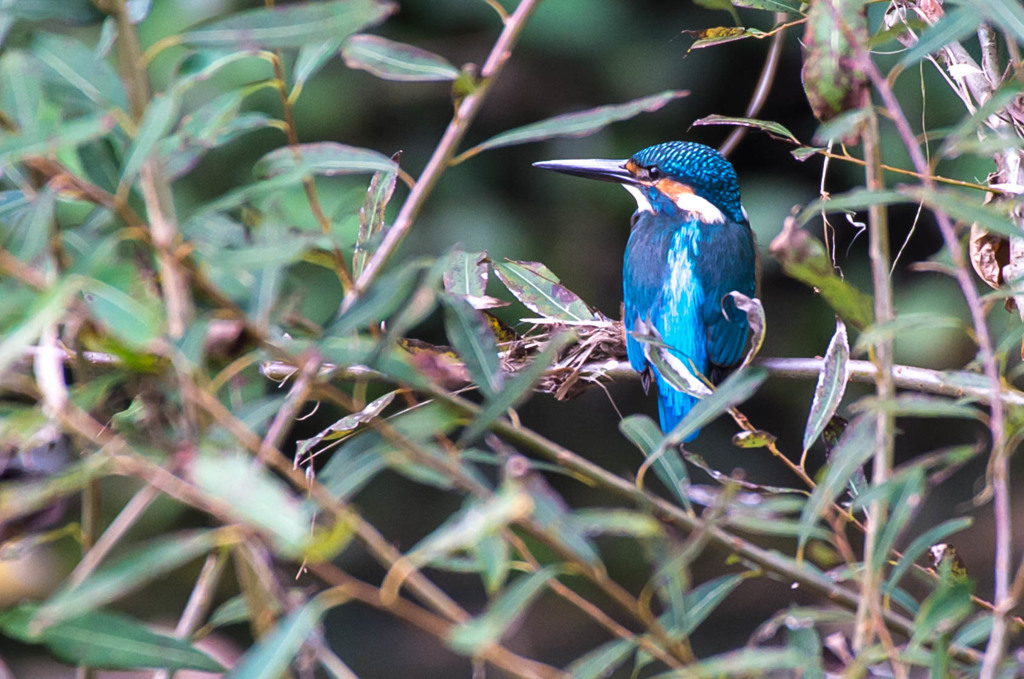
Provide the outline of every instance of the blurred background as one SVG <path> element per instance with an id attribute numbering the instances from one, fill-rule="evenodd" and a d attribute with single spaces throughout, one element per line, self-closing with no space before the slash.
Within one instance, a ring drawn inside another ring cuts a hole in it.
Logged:
<path id="1" fill-rule="evenodd" d="M 691 52 L 689 31 L 733 24 L 730 13 L 705 9 L 695 3 L 654 0 L 544 0 L 467 137 L 464 149 L 502 131 L 562 113 L 634 99 L 668 89 L 686 89 L 689 96 L 585 138 L 510 147 L 480 154 L 446 172 L 398 257 L 442 254 L 457 243 L 467 250 L 485 250 L 492 259 L 541 260 L 574 292 L 612 318 L 619 318 L 622 256 L 634 202 L 621 188 L 535 170 L 530 163 L 555 158 L 624 158 L 647 145 L 678 138 L 719 146 L 732 128 L 690 125 L 710 113 L 742 117 L 764 62 L 768 41 L 746 40 Z M 823 354 L 835 327 L 833 312 L 812 290 L 782 275 L 766 249 L 792 207 L 815 201 L 822 189 L 836 195 L 864 181 L 859 167 L 834 161 L 823 176 L 822 158 L 796 161 L 790 144 L 752 130 L 731 156 L 740 178 L 743 200 L 763 252 L 762 294 L 769 326 L 762 356 L 807 357 Z M 417 176 L 453 113 L 448 83 L 395 83 L 348 69 L 337 57 L 307 85 L 296 105 L 296 123 L 302 142 L 329 140 L 401 155 L 402 168 Z M 593 390 L 568 403 L 537 395 L 519 411 L 525 424 L 617 474 L 633 475 L 641 461 L 639 452 L 617 431 L 620 414 L 656 413 L 656 402 L 633 380 Z M 326 619 L 325 634 L 360 677 L 404 676 L 410 666 L 422 677 L 467 676 L 470 664 L 393 618 L 354 605 L 338 608 Z M 400 0 L 400 11 L 376 33 L 441 54 L 454 64 L 482 63 L 501 27 L 496 14 L 482 0 Z M 891 209 L 892 253 L 901 252 L 892 274 L 898 312 L 934 311 L 968 317 L 955 281 L 939 273 L 913 271 L 913 264 L 944 256 L 934 223 L 911 206 Z M 385 473 L 358 496 L 359 507 L 399 549 L 407 549 L 452 512 L 458 499 Z M 952 516 L 977 513 L 977 522 L 958 546 L 983 597 L 991 595 L 989 510 L 974 511 L 970 501 L 983 485 L 984 462 L 981 458 L 929 496 L 910 535 Z M 786 583 L 760 579 L 743 585 L 692 639 L 699 656 L 737 647 L 772 613 L 804 599 Z M 251 179 L 254 161 L 285 142 L 279 130 L 256 131 L 209 155 L 176 185 L 180 214 Z M 543 601 L 509 646 L 558 665 L 605 640 L 605 633 L 559 601 Z M 814 382 L 771 379 L 743 409 L 756 425 L 778 436 L 780 448 L 797 458 Z M 801 89 L 799 26 L 789 29 L 778 73 L 760 118 L 779 122 L 808 144 L 818 128 Z M 694 447 L 714 468 L 729 474 L 737 468 L 757 483 L 797 486 L 798 482 L 765 451 L 733 448 L 734 423 L 724 418 L 706 429 Z M 962 106 L 931 68 L 907 70 L 896 82 L 897 92 L 916 131 L 948 128 L 964 116 Z M 897 362 L 932 368 L 960 368 L 973 361 L 975 346 L 961 330 L 923 328 L 897 340 Z M 71 564 L 77 548 L 65 540 L 34 562 L 0 561 L 0 601 L 38 595 L 52 587 Z M 208 17 L 264 3 L 221 0 L 155 0 L 139 31 L 145 47 Z M 973 421 L 900 420 L 898 462 L 946 446 L 987 440 L 987 429 Z M 836 262 L 847 278 L 868 291 L 867 240 L 856 218 L 833 217 Z M 341 292 L 331 273 L 311 266 L 296 273 L 304 312 L 321 323 L 337 308 Z M 193 573 L 183 573 L 130 599 L 133 613 L 173 622 Z M 348 212 L 363 199 L 366 177 L 318 179 L 327 214 Z M 267 63 L 253 60 L 228 69 L 192 94 L 198 104 L 225 89 L 271 77 Z M 602 541 L 610 574 L 637 592 L 651 574 L 634 568 L 633 542 Z M 167 501 L 153 508 L 132 532 L 136 538 L 205 520 Z M 71 672 L 13 645 L 3 653 L 17 677 L 64 677 Z M 486 600 L 476 579 L 440 573 L 435 579 L 474 612 Z M 938 164 L 939 174 L 983 183 L 992 162 L 967 156 Z M 572 506 L 606 505 L 610 501 L 569 478 L 548 477 Z M 181 52 L 170 48 L 153 62 L 154 89 L 162 89 Z M 352 548 L 343 555 L 343 567 L 371 580 L 379 577 L 372 562 Z M 292 440 L 307 438 L 336 419 L 326 408 L 297 425 Z M 248 98 L 246 107 L 278 116 L 281 108 L 276 93 L 265 89 Z M 1018 333 L 1016 321 L 998 305 L 989 313 L 997 339 Z M 905 155 L 891 129 L 883 128 L 885 163 L 906 167 Z M 299 227 L 316 229 L 298 189 L 292 209 Z M 100 28 L 67 26 L 60 29 L 89 44 L 97 42 Z M 445 343 L 439 320 L 415 329 L 418 338 Z M 125 500 L 136 490 L 131 481 L 108 481 L 110 497 Z M 722 554 L 697 566 L 695 579 L 722 573 Z M 526 310 L 513 304 L 498 314 L 521 331 Z M 744 25 L 768 30 L 767 13 L 739 11 Z M 239 624 L 220 641 L 231 655 L 232 637 L 245 641 L 247 631 Z M 873 4 L 870 25 L 877 29 L 884 6 Z M 1020 349 L 1008 340 L 1005 349 L 1013 367 Z M 848 391 L 847 404 L 869 390 L 856 385 Z M 350 229 L 353 241 L 358 224 L 348 216 L 338 227 Z M 812 449 L 812 471 L 824 460 L 818 447 Z M 488 293 L 511 299 L 495 280 Z M 400 183 L 390 213 L 407 195 Z M 808 227 L 820 238 L 825 225 L 819 222 Z M 16 26 L 7 43 L 21 40 Z"/>

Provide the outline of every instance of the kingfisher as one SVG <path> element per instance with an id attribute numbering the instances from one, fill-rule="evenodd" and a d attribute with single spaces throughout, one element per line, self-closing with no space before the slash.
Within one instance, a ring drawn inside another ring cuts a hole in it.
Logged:
<path id="1" fill-rule="evenodd" d="M 745 313 L 734 305 L 733 290 L 751 298 L 755 295 L 758 264 L 756 241 L 741 201 L 739 185 L 733 165 L 714 149 L 696 142 L 671 141 L 644 148 L 625 160 L 586 159 L 537 162 L 534 166 L 576 176 L 619 183 L 633 196 L 637 203 L 625 252 L 623 275 L 624 314 L 627 354 L 632 368 L 640 373 L 646 391 L 652 376 L 657 384 L 661 430 L 669 433 L 695 405 L 697 398 L 672 386 L 648 360 L 638 335 L 649 335 L 648 329 L 654 328 L 670 351 L 690 372 L 718 384 L 741 361 L 750 327 Z M 696 438 L 696 431 L 685 440 Z"/>

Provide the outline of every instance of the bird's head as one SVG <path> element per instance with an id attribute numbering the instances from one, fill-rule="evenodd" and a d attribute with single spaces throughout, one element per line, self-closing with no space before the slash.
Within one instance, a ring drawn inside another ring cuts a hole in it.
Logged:
<path id="1" fill-rule="evenodd" d="M 740 191 L 735 171 L 730 163 L 716 150 L 696 142 L 673 141 L 659 144 L 642 149 L 626 160 L 559 160 L 534 163 L 536 167 L 553 170 L 572 175 L 620 183 L 636 198 L 639 211 L 663 212 L 681 210 L 696 214 L 701 220 L 709 223 L 722 222 L 726 218 L 739 223 L 747 223 L 747 217 L 740 201 Z"/>

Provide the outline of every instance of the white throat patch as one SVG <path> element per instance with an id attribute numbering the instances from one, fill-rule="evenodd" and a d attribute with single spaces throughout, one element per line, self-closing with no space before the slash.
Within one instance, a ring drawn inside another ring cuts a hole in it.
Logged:
<path id="1" fill-rule="evenodd" d="M 643 212 L 654 212 L 652 205 L 645 194 L 636 186 L 628 184 L 622 184 L 623 187 L 633 196 L 637 203 L 638 211 Z"/>
<path id="2" fill-rule="evenodd" d="M 711 203 L 705 199 L 692 193 L 681 193 L 673 197 L 673 201 L 680 210 L 696 215 L 700 221 L 710 224 L 720 224 L 726 221 L 724 214 L 716 207 Z"/>
<path id="3" fill-rule="evenodd" d="M 694 215 L 701 221 L 708 224 L 720 224 L 726 222 L 726 217 L 720 210 L 707 200 L 691 192 L 685 191 L 669 197 L 680 210 Z M 638 212 L 654 212 L 653 206 L 644 191 L 638 186 L 627 184 L 621 185 L 633 196 L 637 203 Z"/>

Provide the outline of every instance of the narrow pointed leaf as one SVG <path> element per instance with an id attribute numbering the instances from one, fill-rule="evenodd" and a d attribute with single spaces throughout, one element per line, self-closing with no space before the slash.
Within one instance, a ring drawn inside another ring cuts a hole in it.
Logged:
<path id="1" fill-rule="evenodd" d="M 858 45 L 863 45 L 868 38 L 864 4 L 861 0 L 811 0 L 802 41 L 803 51 L 803 65 L 801 76 L 806 96 L 816 117 L 824 122 L 848 110 L 862 107 L 868 102 L 867 75 L 858 64 Z"/>
<path id="2" fill-rule="evenodd" d="M 890 596 L 899 584 L 902 578 L 912 567 L 917 560 L 934 544 L 946 541 L 949 536 L 967 529 L 973 522 L 971 517 L 960 517 L 942 522 L 917 536 L 902 552 L 902 557 L 890 573 L 883 589 L 883 595 Z"/>
<path id="3" fill-rule="evenodd" d="M 999 201 L 983 205 L 979 194 L 956 190 L 910 186 L 902 188 L 901 192 L 914 201 L 922 202 L 931 210 L 944 212 L 954 220 L 969 224 L 974 223 L 989 232 L 1010 236 L 1019 236 L 1019 229 L 1008 212 L 1014 205 L 1013 201 Z"/>
<path id="4" fill-rule="evenodd" d="M 823 431 L 837 410 L 845 391 L 849 376 L 849 343 L 845 324 L 837 317 L 836 322 L 836 330 L 828 346 L 823 361 L 822 370 L 818 378 L 803 438 L 803 449 L 805 453 Z"/>
<path id="5" fill-rule="evenodd" d="M 684 636 L 692 634 L 723 601 L 730 594 L 743 582 L 749 578 L 746 574 L 739 573 L 725 575 L 701 584 L 684 595 L 684 603 L 685 609 L 682 613 L 683 627 L 675 632 Z"/>
<path id="6" fill-rule="evenodd" d="M 374 35 L 356 35 L 349 38 L 342 49 L 342 57 L 349 68 L 363 70 L 383 79 L 397 81 L 454 81 L 460 74 L 459 70 L 445 59 L 426 50 L 410 45 L 393 41 Z"/>
<path id="7" fill-rule="evenodd" d="M 97 611 L 52 625 L 37 633 L 32 631 L 33 618 L 36 610 L 35 606 L 25 605 L 0 612 L 0 628 L 6 636 L 28 643 L 42 643 L 57 657 L 71 664 L 116 670 L 163 668 L 170 670 L 193 669 L 209 672 L 223 672 L 224 668 L 204 653 L 196 649 L 187 641 L 153 633 L 132 618 L 119 614 Z"/>
<path id="8" fill-rule="evenodd" d="M 116 125 L 113 115 L 104 114 L 83 117 L 62 124 L 58 133 L 36 137 L 29 137 L 13 134 L 4 134 L 0 139 L 0 164 L 12 164 L 33 156 L 52 156 L 62 149 L 76 147 L 103 136 L 110 132 Z"/>
<path id="9" fill-rule="evenodd" d="M 481 297 L 486 295 L 486 288 L 488 280 L 488 268 L 486 252 L 482 251 L 472 252 L 466 252 L 454 247 L 447 255 L 448 265 L 443 274 L 443 283 L 445 291 L 461 297 Z"/>
<path id="10" fill-rule="evenodd" d="M 307 175 L 318 175 L 361 174 L 379 172 L 393 172 L 397 167 L 390 158 L 373 150 L 349 146 L 333 142 L 317 142 L 293 147 L 289 146 L 277 149 L 263 156 L 253 167 L 254 175 L 261 179 L 296 173 Z"/>
<path id="11" fill-rule="evenodd" d="M 557 568 L 549 566 L 517 580 L 497 600 L 493 601 L 484 614 L 468 622 L 454 627 L 449 634 L 448 643 L 458 653 L 472 657 L 481 649 L 500 640 L 508 629 L 517 623 L 531 603 L 557 573 Z"/>
<path id="12" fill-rule="evenodd" d="M 799 144 L 800 142 L 793 133 L 784 126 L 776 122 L 750 118 L 732 117 L 713 114 L 696 120 L 692 123 L 694 126 L 719 125 L 741 126 L 760 130 L 776 138 L 793 142 Z"/>
<path id="13" fill-rule="evenodd" d="M 485 150 L 561 137 L 582 137 L 595 133 L 612 123 L 633 118 L 641 113 L 657 111 L 671 101 L 689 95 L 688 91 L 676 91 L 670 90 L 622 104 L 604 106 L 559 116 L 504 132 L 482 143 L 463 153 L 462 157 L 469 157 Z"/>
<path id="14" fill-rule="evenodd" d="M 359 230 L 353 255 L 353 277 L 357 279 L 363 270 L 375 238 L 384 231 L 386 211 L 396 186 L 398 175 L 398 165 L 401 158 L 401 151 L 392 155 L 390 159 L 396 166 L 390 170 L 376 172 L 372 178 L 359 213 Z"/>
<path id="15" fill-rule="evenodd" d="M 758 367 L 751 367 L 734 373 L 715 389 L 711 395 L 701 399 L 674 429 L 666 435 L 659 447 L 659 451 L 676 447 L 688 437 L 725 412 L 750 398 L 768 378 L 768 372 Z"/>
<path id="16" fill-rule="evenodd" d="M 319 623 L 324 610 L 318 600 L 314 599 L 286 616 L 252 648 L 246 653 L 228 675 L 226 679 L 278 679 L 286 674 L 289 666 L 301 647 L 311 636 Z"/>
<path id="17" fill-rule="evenodd" d="M 631 639 L 617 639 L 605 643 L 573 661 L 566 669 L 567 674 L 575 679 L 605 679 L 629 657 L 636 650 L 637 642 Z"/>
<path id="18" fill-rule="evenodd" d="M 254 465 L 251 457 L 238 453 L 216 454 L 205 451 L 197 457 L 191 470 L 192 479 L 198 489 L 206 494 L 208 499 L 217 503 L 231 519 L 248 525 L 265 535 L 280 554 L 292 558 L 300 556 L 311 542 L 310 528 L 313 518 L 312 509 L 293 495 L 282 481 L 262 467 Z"/>
<path id="19" fill-rule="evenodd" d="M 795 649 L 789 648 L 773 648 L 757 647 L 731 651 L 696 662 L 687 666 L 686 677 L 694 679 L 712 679 L 718 677 L 757 676 L 773 676 L 776 671 L 802 669 L 806 663 L 806 657 Z M 674 672 L 656 675 L 653 679 L 666 679 L 680 675 Z"/>
<path id="20" fill-rule="evenodd" d="M 824 479 L 816 486 L 801 513 L 801 521 L 803 528 L 799 537 L 799 543 L 802 547 L 810 536 L 817 520 L 824 515 L 826 508 L 836 500 L 846 487 L 848 482 L 863 466 L 874 451 L 875 435 L 875 417 L 859 416 L 848 426 L 834 449 Z"/>
<path id="21" fill-rule="evenodd" d="M 932 25 L 927 27 L 920 35 L 916 42 L 907 49 L 901 56 L 899 67 L 905 68 L 916 63 L 932 54 L 940 51 L 942 47 L 954 42 L 958 42 L 969 35 L 974 33 L 978 28 L 980 18 L 976 10 L 968 5 L 960 5 L 953 8 Z"/>
<path id="22" fill-rule="evenodd" d="M 787 218 L 784 229 L 771 243 L 770 250 L 781 265 L 786 275 L 812 287 L 848 323 L 856 328 L 861 329 L 871 324 L 874 316 L 872 298 L 842 278 L 838 276 L 821 242 L 797 226 L 797 219 Z M 800 215 L 814 214 L 810 207 Z"/>
<path id="23" fill-rule="evenodd" d="M 505 387 L 493 398 L 488 400 L 479 414 L 463 433 L 459 443 L 464 445 L 474 440 L 485 432 L 495 420 L 520 403 L 530 392 L 535 384 L 559 354 L 576 337 L 570 332 L 562 332 L 552 337 L 544 348 L 536 357 L 532 363 L 505 382 Z"/>
<path id="24" fill-rule="evenodd" d="M 123 169 L 121 180 L 121 185 L 127 185 L 133 182 L 137 176 L 143 164 L 152 154 L 157 145 L 167 134 L 171 129 L 177 116 L 179 102 L 173 94 L 156 95 L 147 108 L 140 124 Z"/>
<path id="25" fill-rule="evenodd" d="M 482 391 L 485 397 L 492 398 L 496 396 L 503 386 L 504 378 L 500 365 L 497 343 L 483 315 L 462 298 L 445 295 L 440 298 L 445 311 L 445 326 L 448 337 L 456 351 L 463 361 L 473 381 Z"/>
<path id="26" fill-rule="evenodd" d="M 213 531 L 189 531 L 167 536 L 136 547 L 113 562 L 100 568 L 78 584 L 65 587 L 54 593 L 38 610 L 35 620 L 37 624 L 47 626 L 84 614 L 118 599 L 128 594 L 148 582 L 160 578 L 208 552 L 218 544 L 218 534 Z"/>
<path id="27" fill-rule="evenodd" d="M 668 448 L 661 453 L 654 463 L 654 470 L 663 484 L 675 494 L 681 505 L 688 511 L 692 511 L 692 505 L 686 491 L 690 482 L 685 464 L 675 448 Z M 645 458 L 649 458 L 660 450 L 659 444 L 665 437 L 659 425 L 646 415 L 635 414 L 624 418 L 619 424 L 620 431 L 636 446 L 640 449 Z"/>
<path id="28" fill-rule="evenodd" d="M 293 71 L 294 88 L 293 92 L 301 89 L 309 79 L 321 69 L 334 55 L 338 53 L 345 38 L 330 38 L 322 41 L 306 43 L 300 47 Z"/>
<path id="29" fill-rule="evenodd" d="M 579 297 L 559 282 L 559 278 L 544 265 L 537 262 L 507 261 L 494 264 L 495 272 L 508 289 L 527 307 L 547 318 L 574 322 L 599 320 L 597 314 Z"/>
<path id="30" fill-rule="evenodd" d="M 203 47 L 234 47 L 254 49 L 270 49 L 296 47 L 318 41 L 343 38 L 380 22 L 396 10 L 395 4 L 378 0 L 334 0 L 327 2 L 252 9 L 196 26 L 182 34 L 181 39 L 185 44 Z"/>

